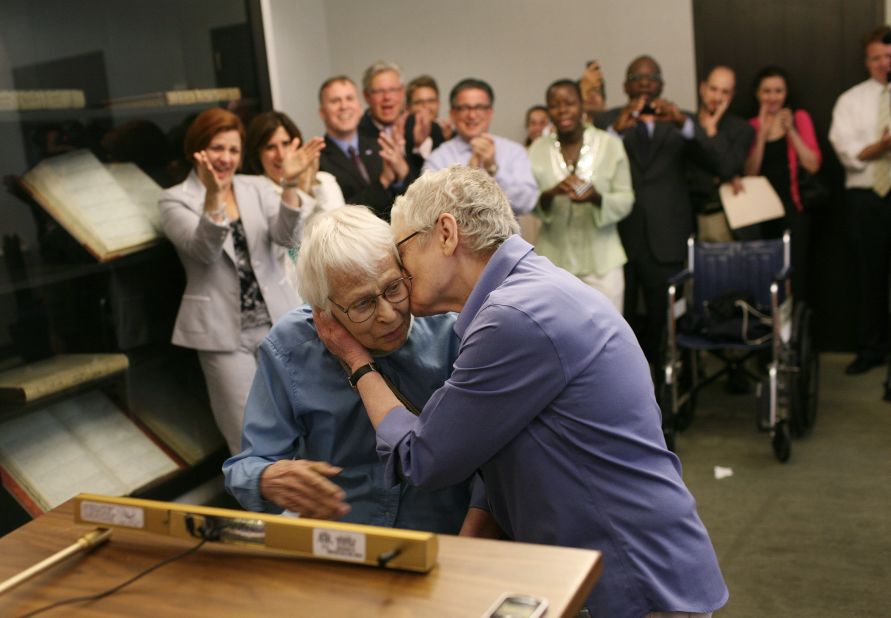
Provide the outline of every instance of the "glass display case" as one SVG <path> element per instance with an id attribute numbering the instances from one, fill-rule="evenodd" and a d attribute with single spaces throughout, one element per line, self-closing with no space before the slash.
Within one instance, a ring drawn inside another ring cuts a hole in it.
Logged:
<path id="1" fill-rule="evenodd" d="M 155 475 L 130 480 L 117 491 L 167 499 L 201 479 L 196 469 L 216 475 L 226 451 L 209 412 L 202 376 L 193 352 L 168 343 L 185 279 L 180 263 L 158 227 L 156 198 L 160 191 L 183 180 L 191 168 L 181 153 L 185 128 L 201 110 L 222 105 L 247 120 L 271 106 L 259 1 L 231 0 L 60 1 L 5 0 L 0 6 L 0 142 L 2 262 L 0 269 L 0 477 L 7 492 L 0 500 L 0 535 L 26 517 L 11 507 L 10 493 L 32 514 L 52 502 L 44 482 L 76 492 L 90 490 L 97 482 L 83 477 L 121 470 L 121 448 L 148 461 L 162 453 Z M 92 418 L 96 409 L 120 413 L 149 443 L 135 448 L 126 435 L 108 430 L 113 423 Z"/>

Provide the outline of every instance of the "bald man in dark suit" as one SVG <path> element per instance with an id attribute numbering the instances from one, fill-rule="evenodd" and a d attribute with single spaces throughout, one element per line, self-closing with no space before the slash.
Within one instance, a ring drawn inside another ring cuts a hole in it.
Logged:
<path id="1" fill-rule="evenodd" d="M 692 209 L 685 174 L 687 160 L 701 149 L 702 131 L 689 115 L 670 102 L 661 98 L 663 79 L 659 64 L 650 56 L 640 56 L 628 66 L 624 87 L 629 101 L 624 107 L 612 109 L 594 118 L 596 125 L 622 138 L 630 163 L 635 200 L 631 214 L 618 225 L 628 260 L 625 266 L 625 314 L 637 334 L 642 347 L 651 363 L 659 364 L 667 312 L 666 279 L 683 269 L 686 255 L 686 240 L 694 230 Z M 647 314 L 643 323 L 636 324 L 641 291 Z"/>

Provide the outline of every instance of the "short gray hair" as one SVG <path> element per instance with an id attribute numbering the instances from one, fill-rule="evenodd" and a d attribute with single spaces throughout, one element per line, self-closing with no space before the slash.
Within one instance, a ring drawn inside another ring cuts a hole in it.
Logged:
<path id="1" fill-rule="evenodd" d="M 405 194 L 397 198 L 391 212 L 391 220 L 394 225 L 405 230 L 426 232 L 434 227 L 440 214 L 449 213 L 456 219 L 464 246 L 473 253 L 479 254 L 493 251 L 512 235 L 519 233 L 519 227 L 506 196 L 493 178 L 485 171 L 460 165 L 454 165 L 437 171 L 426 173 L 410 185 Z"/>
<path id="2" fill-rule="evenodd" d="M 371 83 L 377 75 L 391 70 L 397 74 L 400 84 L 404 84 L 403 74 L 401 68 L 395 63 L 384 60 L 378 60 L 366 69 L 363 75 L 362 82 L 364 92 L 369 92 L 371 87 Z"/>
<path id="3" fill-rule="evenodd" d="M 383 262 L 389 257 L 400 263 L 389 226 L 364 206 L 347 205 L 319 216 L 308 229 L 300 246 L 297 263 L 297 270 L 299 294 L 309 305 L 330 311 L 331 279 L 345 275 L 373 280 L 381 274 Z"/>

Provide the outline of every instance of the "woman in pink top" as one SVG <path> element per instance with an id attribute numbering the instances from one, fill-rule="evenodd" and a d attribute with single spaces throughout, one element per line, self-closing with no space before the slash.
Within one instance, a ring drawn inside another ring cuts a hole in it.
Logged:
<path id="1" fill-rule="evenodd" d="M 784 70 L 773 65 L 761 70 L 755 80 L 755 96 L 759 104 L 759 116 L 749 119 L 756 131 L 756 137 L 750 150 L 745 166 L 745 175 L 762 175 L 768 179 L 784 204 L 785 217 L 760 224 L 763 238 L 780 238 L 784 230 L 789 228 L 792 238 L 791 258 L 793 269 L 793 288 L 798 298 L 806 298 L 806 275 L 809 229 L 809 216 L 802 201 L 799 186 L 799 179 L 802 169 L 811 174 L 816 174 L 821 165 L 821 155 L 810 116 L 802 109 L 793 110 L 788 106 L 789 80 Z"/>

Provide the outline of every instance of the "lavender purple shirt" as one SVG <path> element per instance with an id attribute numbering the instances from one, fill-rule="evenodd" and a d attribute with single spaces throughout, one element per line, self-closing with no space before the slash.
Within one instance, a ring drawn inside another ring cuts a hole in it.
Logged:
<path id="1" fill-rule="evenodd" d="M 390 483 L 403 479 L 418 487 L 436 488 L 462 481 L 479 468 L 486 486 L 489 511 L 508 536 L 517 541 L 596 549 L 604 553 L 604 572 L 586 604 L 594 616 L 639 618 L 651 611 L 709 612 L 720 608 L 729 598 L 710 539 L 697 513 L 694 499 L 682 481 L 679 459 L 666 448 L 648 365 L 631 329 L 606 298 L 536 253 L 520 236 L 512 236 L 494 253 L 454 326 L 461 341 L 453 372 L 446 384 L 432 395 L 419 418 L 397 406 L 378 427 L 378 452 L 384 460 Z"/>

